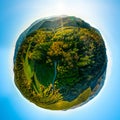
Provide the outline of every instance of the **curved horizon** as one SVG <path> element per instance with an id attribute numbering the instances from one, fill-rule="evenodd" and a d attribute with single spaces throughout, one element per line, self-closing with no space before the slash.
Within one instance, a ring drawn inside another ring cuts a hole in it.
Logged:
<path id="1" fill-rule="evenodd" d="M 119 44 L 120 46 L 119 34 L 120 36 L 120 15 L 119 11 L 120 5 L 120 0 L 106 0 L 108 1 L 100 0 L 97 1 L 93 0 L 88 0 L 84 1 L 78 0 L 64 0 L 60 1 L 52 0 L 47 0 L 41 1 L 43 0 L 29 1 L 30 0 L 22 1 L 16 1 L 14 0 L 10 2 L 6 0 L 1 0 L 0 8 L 0 12 L 1 16 L 0 23 L 1 26 L 0 31 L 1 40 L 0 49 L 1 58 L 0 67 L 1 65 L 0 74 L 0 78 L 1 82 L 0 87 L 0 103 L 1 107 L 0 114 L 0 118 L 4 120 L 10 120 L 8 119 L 17 120 L 37 120 L 41 119 L 50 120 L 63 120 L 67 119 L 71 120 L 75 119 L 78 120 L 82 119 L 83 120 L 104 120 L 108 119 L 112 120 L 116 120 L 120 119 L 120 113 L 119 115 L 120 107 L 119 103 L 120 99 L 119 93 L 120 89 L 119 85 L 120 81 L 119 82 L 120 77 L 119 73 L 120 69 L 119 64 L 120 66 L 119 58 L 120 60 L 120 55 L 119 53 L 120 49 Z M 93 99 L 89 102 L 83 106 L 79 107 L 75 109 L 71 109 L 67 111 L 52 111 L 43 109 L 38 107 L 24 98 L 17 89 L 14 84 L 13 65 L 13 57 L 16 40 L 17 40 L 19 35 L 34 21 L 41 18 L 57 15 L 61 15 L 62 14 L 73 15 L 82 19 L 87 22 L 92 26 L 98 29 L 102 35 L 106 45 L 108 60 L 108 64 L 106 78 L 104 85 L 99 94 Z"/>

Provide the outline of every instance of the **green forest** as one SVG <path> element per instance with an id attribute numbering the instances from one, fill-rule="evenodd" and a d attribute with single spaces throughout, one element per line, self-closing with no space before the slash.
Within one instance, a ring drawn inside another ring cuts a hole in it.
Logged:
<path id="1" fill-rule="evenodd" d="M 106 66 L 106 52 L 104 43 L 102 38 L 100 34 L 93 28 L 80 28 L 72 26 L 67 27 L 61 27 L 55 30 L 49 29 L 39 29 L 28 35 L 25 39 L 21 45 L 17 55 L 15 64 L 14 68 L 15 76 L 15 82 L 17 86 L 22 92 L 22 94 L 32 102 L 41 107 L 49 109 L 57 109 L 55 110 L 63 109 L 67 109 L 73 106 L 81 103 L 87 100 L 90 95 L 92 94 L 92 90 L 97 86 L 91 83 L 94 81 L 96 82 L 95 78 L 99 78 L 103 73 L 103 66 Z"/>

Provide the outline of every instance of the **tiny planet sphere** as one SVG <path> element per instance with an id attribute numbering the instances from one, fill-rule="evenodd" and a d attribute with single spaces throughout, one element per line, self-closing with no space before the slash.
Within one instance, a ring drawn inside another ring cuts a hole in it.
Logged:
<path id="1" fill-rule="evenodd" d="M 85 22 L 81 19 L 73 16 L 58 16 L 56 17 L 52 17 L 48 18 L 40 19 L 36 21 L 27 28 L 19 37 L 17 41 L 14 56 L 14 80 L 17 87 L 23 96 L 33 103 L 40 107 L 47 109 L 54 110 L 66 110 L 84 105 L 85 104 L 97 95 L 103 86 L 106 74 L 107 62 L 106 47 L 103 39 L 99 31 Z"/>

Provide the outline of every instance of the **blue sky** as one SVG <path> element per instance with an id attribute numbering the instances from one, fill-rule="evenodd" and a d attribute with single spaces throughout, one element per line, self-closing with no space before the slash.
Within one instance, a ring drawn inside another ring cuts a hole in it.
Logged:
<path id="1" fill-rule="evenodd" d="M 120 120 L 120 93 L 119 95 L 120 87 L 120 52 L 119 54 L 120 48 L 120 11 L 119 13 L 120 5 L 120 0 L 10 0 L 0 0 L 0 59 L 0 120 L 49 120 L 68 120 L 66 119 L 73 120 L 114 120 Z M 31 23 L 40 18 L 57 15 L 63 15 L 73 15 L 79 17 L 89 23 L 93 26 L 99 29 L 102 35 L 106 42 L 108 55 L 109 55 L 108 60 L 109 61 L 106 81 L 104 86 L 100 93 L 95 98 L 85 105 L 76 109 L 72 110 L 64 111 L 52 111 L 43 109 L 38 107 L 31 103 L 23 97 L 17 89 L 14 84 L 13 63 L 13 56 L 15 44 L 16 41 L 21 32 L 23 32 Z"/>

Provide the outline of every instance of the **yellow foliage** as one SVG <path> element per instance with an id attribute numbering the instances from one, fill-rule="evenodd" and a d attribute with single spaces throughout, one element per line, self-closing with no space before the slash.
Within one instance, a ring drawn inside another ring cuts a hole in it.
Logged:
<path id="1" fill-rule="evenodd" d="M 51 46 L 48 52 L 48 55 L 52 56 L 56 55 L 54 56 L 62 55 L 63 51 L 62 47 L 64 43 L 61 41 L 56 41 L 58 42 L 54 42 Z"/>

